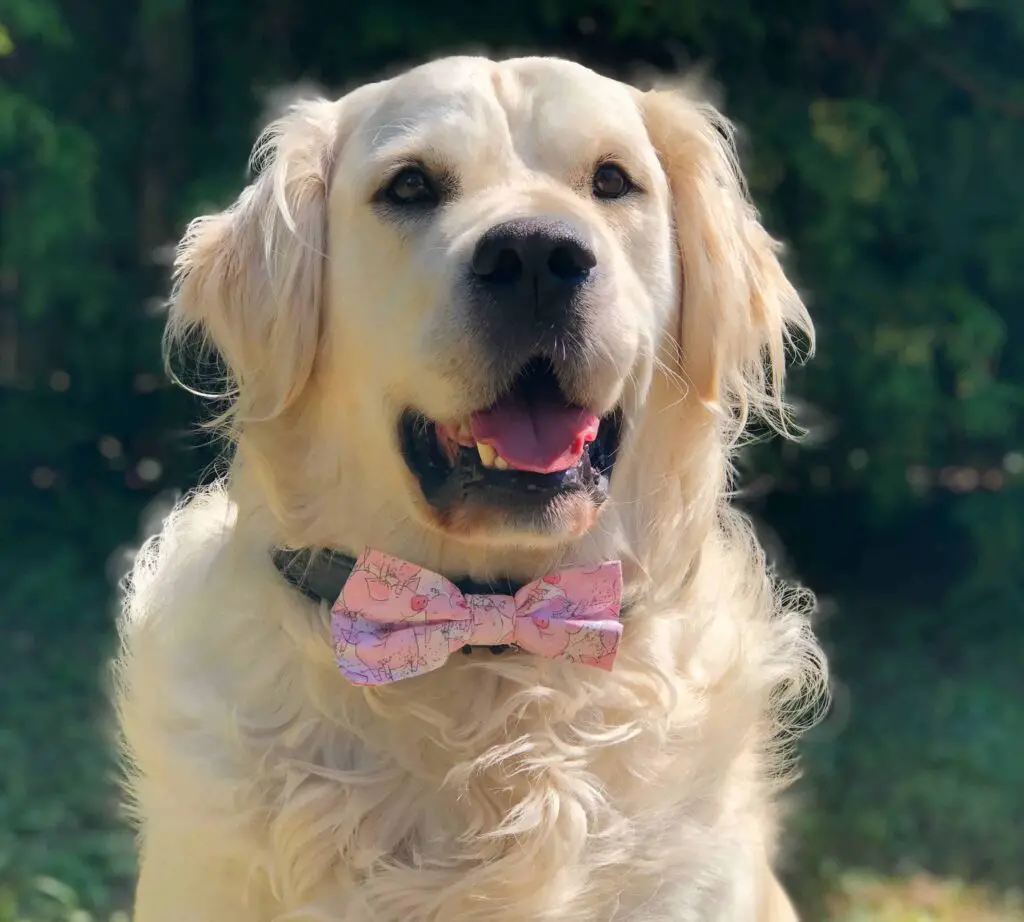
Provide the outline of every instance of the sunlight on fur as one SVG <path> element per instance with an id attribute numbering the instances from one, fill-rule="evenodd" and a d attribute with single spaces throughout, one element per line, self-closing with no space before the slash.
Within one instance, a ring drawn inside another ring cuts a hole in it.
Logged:
<path id="1" fill-rule="evenodd" d="M 116 675 L 129 795 L 142 832 L 136 922 L 257 922 L 276 919 L 528 922 L 787 920 L 796 918 L 775 878 L 777 791 L 790 780 L 793 742 L 825 705 L 826 667 L 810 628 L 811 596 L 776 582 L 745 518 L 729 505 L 732 455 L 751 417 L 786 430 L 782 371 L 793 336 L 812 342 L 811 323 L 746 195 L 727 121 L 684 90 L 641 92 L 560 60 L 453 58 L 354 91 L 338 101 L 298 101 L 257 142 L 258 175 L 229 210 L 194 221 L 180 245 L 168 332 L 169 351 L 199 334 L 230 370 L 232 406 L 219 421 L 235 444 L 229 476 L 183 502 L 139 553 L 127 586 Z M 619 406 L 625 420 L 608 495 L 593 526 L 581 534 L 558 520 L 545 535 L 496 517 L 495 538 L 465 516 L 442 521 L 429 507 L 394 442 L 398 415 L 410 405 L 432 419 L 459 418 L 494 399 L 500 357 L 487 358 L 481 321 L 459 281 L 469 250 L 492 223 L 542 212 L 573 223 L 599 260 L 579 361 L 563 377 L 599 415 Z M 276 548 L 381 549 L 453 577 L 530 579 L 563 565 L 622 560 L 627 586 L 624 640 L 611 673 L 523 654 L 454 656 L 438 671 L 377 688 L 350 687 L 335 666 L 325 611 L 284 582 L 268 556 Z M 374 197 L 390 160 L 411 153 L 446 169 L 456 196 L 414 227 Z M 637 194 L 607 203 L 581 193 L 579 177 L 612 154 L 635 176 Z"/>

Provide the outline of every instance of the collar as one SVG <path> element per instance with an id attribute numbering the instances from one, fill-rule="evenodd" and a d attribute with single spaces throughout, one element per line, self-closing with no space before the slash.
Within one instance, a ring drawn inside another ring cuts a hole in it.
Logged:
<path id="1" fill-rule="evenodd" d="M 272 552 L 273 563 L 284 579 L 308 598 L 317 603 L 325 602 L 330 608 L 338 598 L 356 563 L 356 558 L 342 552 L 307 548 L 296 550 L 276 547 Z M 487 583 L 464 579 L 451 581 L 462 593 L 471 594 L 500 593 L 513 596 L 524 584 L 502 579 Z M 513 648 L 508 645 L 487 647 L 491 652 L 497 654 Z M 462 649 L 468 655 L 475 648 L 468 646 Z"/>
<path id="2" fill-rule="evenodd" d="M 272 553 L 273 562 L 285 580 L 315 602 L 325 601 L 332 606 L 356 564 L 356 558 L 341 552 L 308 548 L 297 550 L 276 547 Z M 466 579 L 458 580 L 452 579 L 452 583 L 464 594 L 499 593 L 513 595 L 526 584 L 502 579 L 484 583 Z"/>

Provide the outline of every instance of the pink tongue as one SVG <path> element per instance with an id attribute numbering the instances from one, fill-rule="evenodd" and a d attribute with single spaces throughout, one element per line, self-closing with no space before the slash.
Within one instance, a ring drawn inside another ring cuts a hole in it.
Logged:
<path id="1" fill-rule="evenodd" d="M 597 437 L 599 418 L 589 411 L 544 401 L 528 402 L 510 395 L 488 410 L 475 413 L 470 417 L 470 427 L 474 440 L 491 446 L 514 469 L 538 473 L 553 473 L 574 467 L 579 461 L 585 446 Z"/>

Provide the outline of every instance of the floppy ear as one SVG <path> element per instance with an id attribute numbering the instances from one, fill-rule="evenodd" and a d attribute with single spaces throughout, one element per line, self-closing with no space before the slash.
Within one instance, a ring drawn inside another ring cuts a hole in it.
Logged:
<path id="1" fill-rule="evenodd" d="M 177 250 L 167 342 L 174 345 L 196 329 L 217 348 L 229 368 L 234 392 L 233 414 L 241 421 L 259 421 L 276 417 L 292 404 L 309 379 L 318 345 L 326 228 L 326 199 L 338 119 L 338 104 L 320 99 L 298 102 L 266 129 L 254 148 L 252 163 L 257 176 L 228 210 L 193 220 Z"/>
<path id="2" fill-rule="evenodd" d="M 699 102 L 679 90 L 653 90 L 644 94 L 641 103 L 647 128 L 671 187 L 675 228 L 682 269 L 682 293 L 678 336 L 684 373 L 703 402 L 729 414 L 739 435 L 752 412 L 785 432 L 785 415 L 782 392 L 786 351 L 795 332 L 802 332 L 813 349 L 813 327 L 802 301 L 782 269 L 777 256 L 780 245 L 765 231 L 747 194 L 737 158 L 732 125 L 709 104 Z"/>

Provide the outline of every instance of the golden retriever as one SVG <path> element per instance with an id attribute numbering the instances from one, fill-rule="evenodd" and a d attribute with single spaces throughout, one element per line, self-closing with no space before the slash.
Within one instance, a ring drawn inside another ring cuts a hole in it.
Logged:
<path id="1" fill-rule="evenodd" d="M 179 247 L 168 332 L 171 347 L 197 333 L 218 350 L 231 374 L 231 410 L 220 419 L 235 444 L 228 477 L 182 503 L 139 554 L 127 586 L 116 675 L 130 796 L 142 831 L 135 922 L 266 922 L 283 918 L 349 922 L 534 922 L 790 920 L 796 917 L 774 874 L 777 788 L 787 779 L 791 741 L 826 681 L 804 594 L 776 582 L 745 518 L 730 505 L 731 460 L 749 418 L 785 422 L 781 385 L 792 334 L 809 338 L 812 324 L 745 192 L 728 121 L 681 88 L 641 91 L 561 59 L 456 57 L 435 61 L 342 97 L 298 102 L 268 128 L 256 148 L 257 177 L 229 209 L 194 221 Z M 338 668 L 329 628 L 332 564 L 375 548 L 457 581 L 524 582 L 564 567 L 622 562 L 622 640 L 611 671 L 511 649 L 468 648 L 431 671 L 382 685 L 353 685 Z"/>

